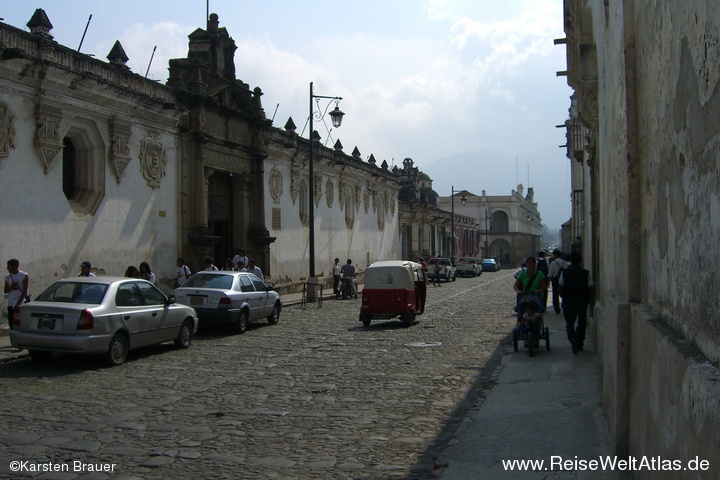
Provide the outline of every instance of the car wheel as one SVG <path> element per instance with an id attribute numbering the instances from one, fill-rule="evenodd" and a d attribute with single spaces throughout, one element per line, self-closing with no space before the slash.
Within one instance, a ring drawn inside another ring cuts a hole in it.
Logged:
<path id="1" fill-rule="evenodd" d="M 371 324 L 371 320 L 372 318 L 370 315 L 366 314 L 360 314 L 360 320 L 365 327 L 367 327 Z"/>
<path id="2" fill-rule="evenodd" d="M 401 315 L 400 319 L 404 324 L 407 327 L 411 326 L 414 323 L 416 316 L 414 312 L 412 312 L 405 314 Z"/>
<path id="3" fill-rule="evenodd" d="M 111 366 L 118 366 L 124 363 L 126 360 L 128 352 L 128 340 L 125 334 L 121 333 L 116 333 L 113 337 L 110 343 L 106 357 Z"/>
<path id="4" fill-rule="evenodd" d="M 190 319 L 186 319 L 183 323 L 181 327 L 177 337 L 174 341 L 176 347 L 184 349 L 189 348 L 192 342 L 193 332 L 193 323 Z"/>
<path id="5" fill-rule="evenodd" d="M 276 303 L 273 308 L 273 310 L 271 314 L 267 319 L 269 325 L 274 325 L 278 323 L 279 319 L 280 311 L 280 307 L 279 303 Z"/>
<path id="6" fill-rule="evenodd" d="M 235 333 L 242 334 L 246 332 L 248 319 L 247 315 L 246 310 L 241 310 L 235 323 L 234 324 Z"/>
<path id="7" fill-rule="evenodd" d="M 29 354 L 33 361 L 47 361 L 52 353 L 52 352 L 47 351 L 35 350 L 29 350 Z"/>

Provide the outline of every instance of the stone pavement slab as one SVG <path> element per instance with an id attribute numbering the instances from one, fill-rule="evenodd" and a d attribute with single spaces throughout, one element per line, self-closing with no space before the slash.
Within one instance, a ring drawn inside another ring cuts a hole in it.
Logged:
<path id="1" fill-rule="evenodd" d="M 539 351 L 532 358 L 520 342 L 519 351 L 506 355 L 498 369 L 496 382 L 485 399 L 468 418 L 452 443 L 443 453 L 438 463 L 442 467 L 437 476 L 442 480 L 575 478 L 580 479 L 625 479 L 621 472 L 598 469 L 591 471 L 589 461 L 613 456 L 609 435 L 602 411 L 601 371 L 594 345 L 589 338 L 585 350 L 574 356 L 565 333 L 563 315 L 545 314 L 546 325 L 550 328 L 551 351 L 547 352 L 543 340 Z M 507 469 L 503 462 L 509 460 L 537 460 L 545 463 L 520 471 Z"/>

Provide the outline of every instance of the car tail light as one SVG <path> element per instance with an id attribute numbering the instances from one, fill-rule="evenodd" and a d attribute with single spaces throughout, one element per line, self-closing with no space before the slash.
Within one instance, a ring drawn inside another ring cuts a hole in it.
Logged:
<path id="1" fill-rule="evenodd" d="M 232 307 L 232 303 L 230 298 L 228 297 L 221 297 L 219 301 L 219 308 L 229 309 Z"/>
<path id="2" fill-rule="evenodd" d="M 94 318 L 88 309 L 84 309 L 81 313 L 77 325 L 77 330 L 85 330 L 94 328 Z"/>
<path id="3" fill-rule="evenodd" d="M 13 311 L 13 317 L 11 320 L 14 326 L 19 326 L 20 324 L 19 314 L 20 312 L 20 307 L 16 306 Z"/>

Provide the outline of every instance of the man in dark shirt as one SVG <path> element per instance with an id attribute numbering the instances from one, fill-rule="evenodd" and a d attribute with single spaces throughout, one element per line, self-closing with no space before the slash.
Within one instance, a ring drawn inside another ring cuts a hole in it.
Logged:
<path id="1" fill-rule="evenodd" d="M 574 252 L 570 255 L 568 267 L 563 270 L 559 280 L 560 294 L 562 298 L 562 308 L 566 324 L 567 336 L 571 343 L 573 354 L 583 350 L 585 337 L 588 305 L 593 305 L 595 301 L 595 294 L 594 283 L 590 272 L 581 267 L 582 257 L 579 252 Z M 574 326 L 577 320 L 577 328 Z"/>
<path id="2" fill-rule="evenodd" d="M 351 297 L 356 297 L 357 295 L 355 288 L 354 275 L 355 277 L 355 268 L 352 264 L 352 260 L 348 259 L 346 264 L 342 266 L 340 270 L 343 277 L 343 282 L 349 282 L 350 288 L 350 293 Z"/>

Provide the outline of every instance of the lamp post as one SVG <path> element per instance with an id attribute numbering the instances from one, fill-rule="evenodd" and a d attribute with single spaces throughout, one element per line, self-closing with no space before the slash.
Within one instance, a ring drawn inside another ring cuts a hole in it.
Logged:
<path id="1" fill-rule="evenodd" d="M 453 263 L 455 260 L 455 229 L 454 206 L 454 193 L 461 193 L 454 190 L 454 186 L 451 186 L 451 218 L 452 216 L 451 225 L 451 255 L 450 259 Z M 464 194 L 461 198 L 461 204 L 465 206 L 467 201 Z"/>
<path id="2" fill-rule="evenodd" d="M 315 277 L 315 249 L 314 242 L 315 238 L 314 211 L 314 144 L 316 137 L 316 133 L 313 128 L 313 121 L 316 115 L 318 122 L 322 120 L 327 112 L 332 101 L 335 101 L 335 109 L 330 114 L 332 121 L 333 127 L 337 128 L 341 125 L 344 114 L 339 108 L 338 104 L 342 97 L 335 97 L 315 95 L 313 91 L 313 82 L 311 82 L 309 92 L 309 186 L 308 190 L 309 198 L 309 278 Z M 313 104 L 313 99 L 330 99 L 324 111 L 315 112 Z"/>
<path id="3" fill-rule="evenodd" d="M 483 258 L 489 258 L 489 252 L 488 233 L 488 225 L 489 209 L 485 207 L 485 257 Z"/>

